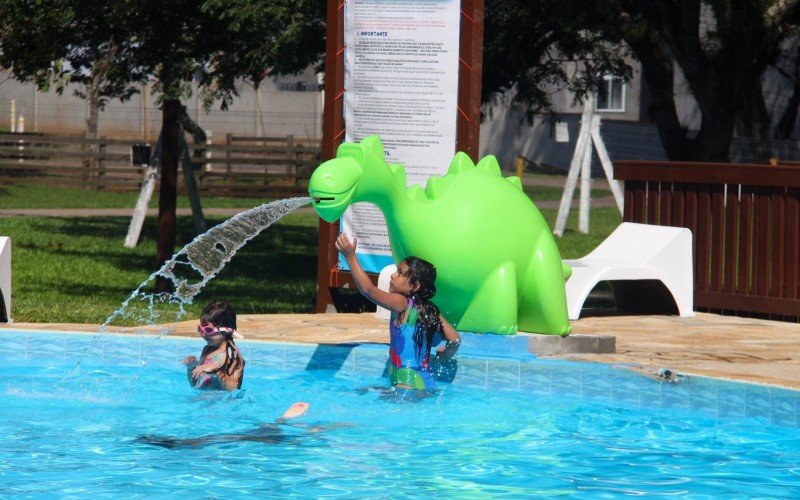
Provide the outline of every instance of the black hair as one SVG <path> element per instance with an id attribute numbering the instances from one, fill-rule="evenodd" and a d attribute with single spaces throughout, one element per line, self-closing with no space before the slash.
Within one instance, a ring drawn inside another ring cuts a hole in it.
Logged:
<path id="1" fill-rule="evenodd" d="M 236 313 L 232 305 L 223 300 L 213 302 L 205 307 L 201 313 L 200 322 L 203 324 L 212 324 L 219 328 L 224 328 L 228 330 L 221 330 L 226 347 L 226 360 L 223 366 L 218 369 L 222 371 L 227 375 L 231 375 L 239 362 L 241 362 L 243 371 L 245 361 L 239 355 L 239 351 L 235 344 L 233 337 L 233 330 L 237 329 Z M 241 388 L 242 378 L 239 381 L 239 388 Z"/>
<path id="2" fill-rule="evenodd" d="M 215 301 L 205 307 L 201 313 L 200 322 L 203 324 L 213 324 L 218 327 L 229 328 L 235 330 L 237 329 L 236 314 L 235 310 L 228 302 L 223 300 L 224 301 Z"/>
<path id="3" fill-rule="evenodd" d="M 440 309 L 431 301 L 436 293 L 435 281 L 436 277 L 436 270 L 434 265 L 427 261 L 410 255 L 404 260 L 408 267 L 409 284 L 412 290 L 411 297 L 417 309 L 416 327 L 413 338 L 418 357 L 422 352 L 428 354 L 432 346 L 434 335 L 444 329 L 440 317 Z"/>

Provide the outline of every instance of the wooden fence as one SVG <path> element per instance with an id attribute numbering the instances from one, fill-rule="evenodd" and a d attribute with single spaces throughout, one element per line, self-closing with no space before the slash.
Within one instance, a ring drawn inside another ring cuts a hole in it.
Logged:
<path id="1" fill-rule="evenodd" d="M 90 139 L 85 137 L 23 134 L 0 134 L 0 182 L 17 181 L 28 178 L 40 183 L 100 190 L 133 191 L 140 189 L 145 166 L 132 164 L 132 146 L 142 141 L 106 138 Z M 306 194 L 309 177 L 319 163 L 320 149 L 319 139 L 299 139 L 292 136 L 280 137 L 241 137 L 228 134 L 222 144 L 188 145 L 189 154 L 194 164 L 200 192 L 214 195 L 279 197 Z M 179 186 L 184 186 L 183 181 L 179 179 Z"/>
<path id="2" fill-rule="evenodd" d="M 693 255 L 696 310 L 799 322 L 800 318 L 800 167 L 791 165 L 732 164 L 626 161 L 615 162 L 615 178 L 625 181 L 624 221 L 690 228 L 693 234 Z"/>

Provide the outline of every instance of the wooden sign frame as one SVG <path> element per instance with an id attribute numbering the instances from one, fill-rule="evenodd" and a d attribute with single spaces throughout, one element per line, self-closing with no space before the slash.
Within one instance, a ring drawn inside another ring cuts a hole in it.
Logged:
<path id="1" fill-rule="evenodd" d="M 460 41 L 457 124 L 456 131 L 456 149 L 468 154 L 474 162 L 478 161 L 480 122 L 480 105 L 483 41 L 484 0 L 461 0 Z M 328 0 L 327 14 L 325 80 L 323 122 L 322 161 L 335 157 L 337 147 L 343 141 L 345 130 L 343 110 L 344 92 L 344 0 Z M 320 219 L 319 228 L 317 274 L 317 286 L 315 309 L 317 313 L 336 312 L 334 296 L 337 288 L 356 288 L 350 272 L 338 269 L 338 256 L 334 244 L 339 232 L 339 222 L 328 223 Z M 368 273 L 373 282 L 377 283 L 377 274 Z"/>

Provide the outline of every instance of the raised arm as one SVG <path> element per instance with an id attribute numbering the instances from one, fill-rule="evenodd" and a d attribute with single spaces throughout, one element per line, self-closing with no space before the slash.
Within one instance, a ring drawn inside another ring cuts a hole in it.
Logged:
<path id="1" fill-rule="evenodd" d="M 361 294 L 374 303 L 387 309 L 397 312 L 403 311 L 407 305 L 407 298 L 401 294 L 384 291 L 375 286 L 361 266 L 356 257 L 355 252 L 357 244 L 357 237 L 351 242 L 344 232 L 338 236 L 336 243 L 337 250 L 344 256 L 347 262 L 354 280 Z"/>

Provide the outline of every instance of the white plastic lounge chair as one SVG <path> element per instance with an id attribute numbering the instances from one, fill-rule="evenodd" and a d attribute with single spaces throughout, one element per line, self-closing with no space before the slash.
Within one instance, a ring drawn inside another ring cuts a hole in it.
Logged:
<path id="1" fill-rule="evenodd" d="M 595 249 L 583 258 L 563 261 L 572 268 L 572 276 L 565 282 L 569 317 L 573 321 L 579 318 L 585 300 L 594 287 L 601 281 L 608 281 L 614 291 L 618 307 L 623 308 L 621 302 L 633 305 L 635 309 L 654 310 L 663 313 L 665 309 L 676 311 L 663 289 L 668 291 L 681 317 L 693 316 L 692 235 L 690 229 L 624 222 Z M 664 286 L 654 287 L 654 282 L 661 282 Z"/>
<path id="2" fill-rule="evenodd" d="M 391 275 L 396 271 L 396 265 L 391 264 L 384 267 L 380 272 L 377 285 L 380 290 L 389 291 L 389 284 Z M 375 317 L 381 319 L 390 319 L 390 311 L 380 306 L 377 306 Z"/>
<path id="3" fill-rule="evenodd" d="M 11 322 L 11 238 L 0 236 L 0 321 Z"/>

